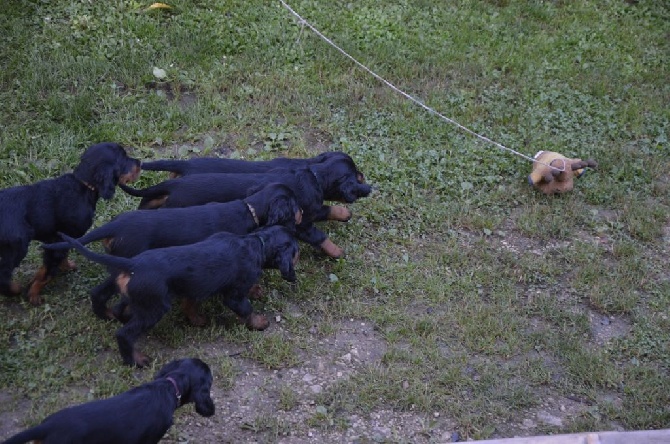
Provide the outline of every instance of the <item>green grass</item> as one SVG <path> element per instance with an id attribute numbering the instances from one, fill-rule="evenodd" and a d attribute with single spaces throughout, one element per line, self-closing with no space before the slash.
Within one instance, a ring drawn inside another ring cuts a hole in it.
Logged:
<path id="1" fill-rule="evenodd" d="M 531 156 L 541 148 L 599 161 L 599 168 L 578 179 L 573 193 L 548 198 L 527 187 L 529 163 L 461 132 L 388 89 L 297 23 L 279 3 L 254 1 L 174 1 L 175 11 L 145 11 L 146 3 L 126 0 L 115 2 L 33 1 L 6 5 L 0 21 L 4 44 L 0 46 L 0 188 L 29 183 L 70 170 L 85 146 L 108 139 L 124 143 L 139 158 L 202 155 L 267 159 L 278 155 L 309 156 L 320 150 L 342 150 L 352 155 L 377 191 L 352 206 L 355 217 L 347 224 L 327 223 L 323 227 L 348 253 L 344 260 L 330 261 L 304 246 L 295 292 L 271 272 L 262 282 L 271 296 L 255 304 L 261 312 L 282 315 L 282 330 L 258 333 L 242 329 L 220 303 L 206 304 L 213 326 L 194 330 L 176 313 L 165 318 L 145 340 L 156 365 L 186 354 L 206 354 L 223 389 L 233 388 L 239 368 L 249 362 L 277 371 L 301 366 L 303 358 L 327 352 L 317 341 L 334 336 L 349 318 L 371 323 L 386 347 L 378 361 L 357 368 L 351 377 L 326 389 L 319 402 L 326 409 L 304 419 L 304 426 L 329 431 L 347 427 L 347 417 L 382 409 L 450 417 L 463 437 L 514 436 L 516 425 L 548 396 L 583 400 L 584 412 L 547 432 L 670 427 L 670 349 L 670 275 L 668 241 L 670 234 L 670 160 L 669 11 L 667 3 L 652 0 L 554 1 L 463 0 L 447 2 L 393 0 L 381 6 L 370 0 L 351 3 L 297 0 L 291 5 L 342 47 L 396 85 L 469 128 Z M 102 279 L 103 269 L 78 258 L 81 269 L 46 287 L 46 305 L 34 309 L 18 299 L 0 298 L 0 390 L 31 400 L 26 425 L 65 405 L 114 394 L 149 378 L 153 372 L 123 368 L 119 362 L 111 324 L 97 321 L 90 312 L 87 291 Z M 291 430 L 283 418 L 251 417 L 245 428 L 271 442 Z M 134 200 L 120 193 L 111 201 L 98 204 L 96 226 L 135 206 Z M 300 393 L 284 386 L 277 389 L 280 409 L 290 411 L 305 402 Z M 36 245 L 16 274 L 24 284 L 40 262 Z M 598 327 L 604 315 L 627 328 L 609 338 L 599 337 Z M 220 341 L 243 350 L 239 356 L 214 355 L 202 345 Z M 138 185 L 158 182 L 163 176 L 146 172 Z M 162 80 L 153 75 L 154 66 L 167 72 Z"/>

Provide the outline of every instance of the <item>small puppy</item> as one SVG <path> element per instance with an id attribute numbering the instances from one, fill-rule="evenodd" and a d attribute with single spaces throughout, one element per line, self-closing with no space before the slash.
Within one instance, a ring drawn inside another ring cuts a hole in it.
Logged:
<path id="1" fill-rule="evenodd" d="M 246 198 L 223 203 L 213 203 L 183 208 L 164 208 L 159 211 L 139 210 L 122 213 L 107 223 L 88 232 L 77 240 L 84 245 L 101 239 L 108 254 L 129 258 L 150 249 L 190 244 L 201 241 L 214 234 L 222 231 L 237 234 L 247 234 L 263 226 L 282 225 L 294 231 L 297 224 L 302 223 L 302 212 L 291 189 L 281 183 L 270 183 Z M 42 245 L 46 249 L 71 249 L 69 241 Z"/>
<path id="2" fill-rule="evenodd" d="M 157 444 L 172 425 L 175 410 L 185 404 L 194 403 L 196 412 L 202 416 L 209 417 L 215 413 L 215 407 L 210 395 L 213 378 L 209 366 L 199 359 L 182 359 L 169 362 L 157 372 L 152 382 L 147 383 L 111 398 L 93 401 L 61 410 L 49 416 L 40 424 L 24 431 L 6 440 L 3 444 L 22 444 L 33 440 L 43 444 Z"/>
<path id="3" fill-rule="evenodd" d="M 12 187 L 0 191 L 0 294 L 17 295 L 21 292 L 19 284 L 11 281 L 12 273 L 26 255 L 31 239 L 49 243 L 57 241 L 59 231 L 75 237 L 81 237 L 92 225 L 96 204 L 99 198 L 112 199 L 117 184 L 125 184 L 136 179 L 140 173 L 140 161 L 129 157 L 121 145 L 114 143 L 101 143 L 90 147 L 83 153 L 79 164 L 72 172 L 53 179 L 43 180 L 31 185 Z M 44 250 L 43 264 L 31 282 L 27 291 L 30 304 L 39 305 L 42 301 L 40 291 L 60 268 L 71 269 L 75 265 L 67 261 L 67 251 Z"/>
<path id="4" fill-rule="evenodd" d="M 310 158 L 290 158 L 280 157 L 266 161 L 252 161 L 236 159 L 205 157 L 185 160 L 175 160 L 169 159 L 146 162 L 142 163 L 142 169 L 150 171 L 169 171 L 171 178 L 195 174 L 222 173 L 263 173 L 278 168 L 301 168 L 335 159 L 348 159 L 354 162 L 348 154 L 338 151 L 323 153 Z"/>
<path id="5" fill-rule="evenodd" d="M 271 226 L 243 236 L 222 232 L 194 244 L 149 250 L 131 258 L 127 258 L 98 254 L 88 249 L 72 238 L 62 235 L 74 248 L 90 260 L 100 263 L 117 272 L 116 283 L 117 289 L 124 299 L 130 314 L 126 324 L 117 331 L 116 335 L 120 353 L 125 364 L 142 367 L 149 363 L 149 358 L 135 349 L 135 343 L 139 337 L 153 327 L 169 310 L 174 296 L 182 297 L 182 308 L 191 322 L 196 325 L 203 325 L 206 321 L 197 314 L 198 303 L 220 292 L 224 298 L 224 303 L 244 321 L 249 328 L 260 330 L 266 329 L 269 323 L 265 317 L 254 313 L 249 298 L 250 291 L 258 281 L 264 268 L 279 269 L 283 278 L 291 283 L 296 281 L 294 266 L 298 258 L 298 246 L 290 231 L 283 226 Z M 97 312 L 106 312 L 105 302 L 93 300 L 93 304 L 103 305 L 93 309 Z"/>

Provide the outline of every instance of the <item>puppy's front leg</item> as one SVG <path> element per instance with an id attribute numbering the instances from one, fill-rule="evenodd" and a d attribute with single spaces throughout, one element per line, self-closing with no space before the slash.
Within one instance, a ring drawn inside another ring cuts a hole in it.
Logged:
<path id="1" fill-rule="evenodd" d="M 343 222 L 347 222 L 351 218 L 352 214 L 350 210 L 345 207 L 341 206 L 334 206 L 322 205 L 318 212 L 314 216 L 314 221 L 319 221 L 334 220 Z"/>
<path id="2" fill-rule="evenodd" d="M 44 249 L 42 253 L 43 259 L 43 264 L 30 283 L 27 293 L 29 301 L 34 306 L 40 305 L 43 303 L 43 299 L 40 294 L 43 288 L 51 281 L 55 274 L 59 271 L 59 267 L 64 260 L 67 260 L 67 251 L 48 250 Z"/>
<path id="3" fill-rule="evenodd" d="M 225 299 L 224 303 L 235 313 L 236 313 L 249 329 L 261 331 L 266 329 L 269 325 L 269 322 L 265 316 L 253 312 L 253 308 L 248 297 L 249 290 L 243 291 L 244 295 L 241 297 L 237 294 L 232 294 Z"/>
<path id="4" fill-rule="evenodd" d="M 189 298 L 183 298 L 181 302 L 181 306 L 182 310 L 188 319 L 191 325 L 198 327 L 202 327 L 206 325 L 209 321 L 208 317 L 200 312 L 200 304 L 196 300 Z"/>
<path id="5" fill-rule="evenodd" d="M 347 222 L 351 219 L 352 215 L 351 211 L 347 208 L 342 206 L 329 206 L 328 220 L 334 220 L 343 222 Z"/>
<path id="6" fill-rule="evenodd" d="M 344 257 L 344 250 L 335 244 L 328 237 L 319 247 L 329 256 L 336 259 Z"/>
<path id="7" fill-rule="evenodd" d="M 249 291 L 248 297 L 252 300 L 256 300 L 260 299 L 263 295 L 263 290 L 260 284 L 254 284 Z"/>
<path id="8" fill-rule="evenodd" d="M 72 271 L 74 271 L 78 269 L 77 265 L 75 261 L 70 259 L 66 256 L 61 262 L 59 265 L 59 270 L 63 272 Z"/>
<path id="9" fill-rule="evenodd" d="M 111 275 L 104 281 L 91 290 L 90 296 L 93 312 L 99 319 L 109 320 L 117 319 L 124 323 L 124 320 L 120 318 L 117 313 L 107 307 L 108 300 L 115 294 L 117 290 L 115 278 L 115 275 Z"/>
<path id="10" fill-rule="evenodd" d="M 309 222 L 299 225 L 295 235 L 298 239 L 308 243 L 313 246 L 319 248 L 332 258 L 340 258 L 344 256 L 344 250 L 332 242 L 325 233 L 316 228 L 312 223 Z"/>

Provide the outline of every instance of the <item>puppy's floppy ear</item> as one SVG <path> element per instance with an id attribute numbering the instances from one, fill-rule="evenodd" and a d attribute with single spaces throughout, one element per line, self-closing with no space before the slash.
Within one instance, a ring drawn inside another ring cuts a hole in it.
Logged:
<path id="1" fill-rule="evenodd" d="M 103 199 L 108 200 L 112 198 L 115 192 L 115 190 L 121 171 L 117 164 L 111 165 L 103 163 L 97 167 L 93 175 L 94 187 L 98 190 L 99 194 Z"/>
<path id="2" fill-rule="evenodd" d="M 279 261 L 278 266 L 280 272 L 283 279 L 289 282 L 295 282 L 297 279 L 296 274 L 293 263 L 294 256 L 296 248 L 286 248 L 278 253 L 278 257 Z"/>
<path id="3" fill-rule="evenodd" d="M 204 417 L 209 417 L 215 414 L 215 406 L 210 394 L 211 386 L 211 374 L 209 378 L 205 377 L 201 378 L 202 382 L 195 387 L 192 388 L 192 399 L 195 405 L 195 409 L 197 413 Z"/>
<path id="4" fill-rule="evenodd" d="M 320 184 L 318 184 L 316 177 L 306 168 L 296 172 L 298 180 L 298 190 L 295 191 L 298 197 L 305 215 L 309 215 L 309 218 L 313 218 L 315 214 L 319 211 L 323 203 L 324 197 Z"/>
<path id="5" fill-rule="evenodd" d="M 195 409 L 197 413 L 204 417 L 210 417 L 214 415 L 215 411 L 215 406 L 213 401 L 208 390 L 201 389 L 194 393 L 193 400 L 195 405 Z"/>
<path id="6" fill-rule="evenodd" d="M 297 279 L 294 267 L 292 262 L 292 258 L 282 258 L 279 269 L 283 279 L 289 282 L 296 282 Z"/>
<path id="7" fill-rule="evenodd" d="M 194 402 L 196 412 L 202 416 L 209 417 L 215 413 L 215 406 L 210 394 L 213 379 L 209 365 L 198 359 L 190 360 L 193 367 L 188 369 L 191 374 L 191 401 Z"/>
<path id="8" fill-rule="evenodd" d="M 268 207 L 268 212 L 266 226 L 279 225 L 283 225 L 290 229 L 295 230 L 295 215 L 297 211 L 299 211 L 298 205 L 293 197 L 286 195 L 280 195 L 271 201 Z"/>

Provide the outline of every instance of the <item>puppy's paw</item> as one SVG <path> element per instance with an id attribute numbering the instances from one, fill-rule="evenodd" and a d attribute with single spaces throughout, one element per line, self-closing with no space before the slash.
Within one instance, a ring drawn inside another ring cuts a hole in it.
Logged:
<path id="1" fill-rule="evenodd" d="M 149 366 L 150 362 L 150 358 L 144 354 L 134 349 L 133 354 L 133 361 L 135 366 L 141 368 Z"/>
<path id="2" fill-rule="evenodd" d="M 326 239 L 320 246 L 323 251 L 330 257 L 336 259 L 344 257 L 344 250 L 335 244 L 329 239 Z"/>
<path id="3" fill-rule="evenodd" d="M 125 325 L 129 321 L 132 316 L 132 310 L 129 304 L 120 302 L 111 309 L 107 309 L 105 313 L 106 313 L 107 319 L 113 320 L 117 320 Z"/>
<path id="4" fill-rule="evenodd" d="M 0 289 L 0 295 L 8 296 L 12 297 L 21 295 L 22 291 L 22 290 L 19 284 L 15 282 L 11 281 L 2 289 Z"/>
<path id="5" fill-rule="evenodd" d="M 269 322 L 267 318 L 263 315 L 253 313 L 246 318 L 245 324 L 249 329 L 254 330 L 260 331 L 265 330 L 269 326 Z"/>
<path id="6" fill-rule="evenodd" d="M 248 298 L 252 300 L 256 300 L 260 299 L 263 295 L 263 291 L 261 286 L 258 284 L 254 284 L 249 291 L 248 296 Z"/>
<path id="7" fill-rule="evenodd" d="M 75 261 L 66 258 L 60 263 L 59 267 L 60 271 L 64 272 L 77 270 L 78 267 Z"/>
<path id="8" fill-rule="evenodd" d="M 196 313 L 196 314 L 189 316 L 188 317 L 189 323 L 193 326 L 198 327 L 202 327 L 206 326 L 209 322 L 209 318 L 205 315 L 200 313 Z"/>
<path id="9" fill-rule="evenodd" d="M 119 320 L 118 316 L 116 314 L 113 309 L 108 307 L 104 307 L 102 310 L 96 309 L 94 309 L 94 314 L 99 318 L 103 320 Z"/>
<path id="10" fill-rule="evenodd" d="M 30 283 L 27 290 L 27 296 L 30 303 L 34 306 L 38 306 L 42 304 L 43 300 L 40 294 L 42 290 L 51 279 L 51 276 L 47 275 L 47 268 L 43 265 L 38 271 Z"/>
<path id="11" fill-rule="evenodd" d="M 21 289 L 20 285 L 16 282 L 11 281 L 9 285 L 9 290 L 10 296 L 17 296 L 21 294 Z"/>
<path id="12" fill-rule="evenodd" d="M 203 314 L 199 312 L 199 305 L 195 300 L 184 298 L 182 301 L 181 307 L 188 320 L 191 325 L 198 327 L 202 327 L 206 325 L 209 321 L 208 317 Z"/>
<path id="13" fill-rule="evenodd" d="M 37 289 L 32 285 L 28 289 L 27 293 L 27 297 L 30 304 L 34 306 L 39 306 L 43 304 L 44 300 L 39 293 L 39 292 L 41 288 Z"/>
<path id="14" fill-rule="evenodd" d="M 345 207 L 341 206 L 331 206 L 328 216 L 328 220 L 334 220 L 343 222 L 347 222 L 352 216 L 351 211 Z"/>

